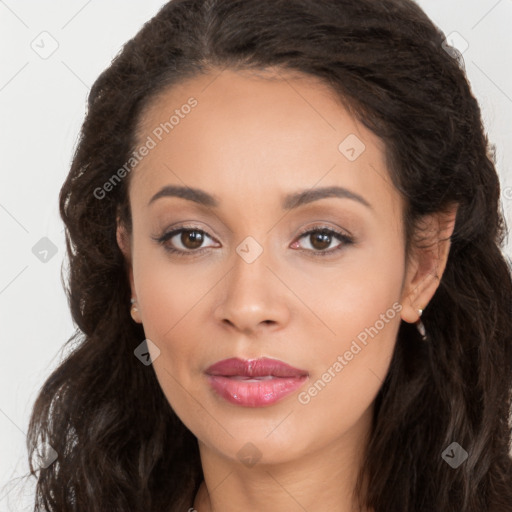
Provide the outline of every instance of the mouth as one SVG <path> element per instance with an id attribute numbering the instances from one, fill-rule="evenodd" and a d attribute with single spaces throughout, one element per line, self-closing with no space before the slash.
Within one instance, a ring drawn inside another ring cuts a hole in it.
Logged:
<path id="1" fill-rule="evenodd" d="M 217 395 L 233 404 L 248 407 L 259 407 L 271 405 L 287 396 L 301 386 L 309 377 L 308 371 L 296 368 L 276 359 L 264 358 L 249 360 L 244 360 L 237 358 L 232 358 L 220 361 L 211 366 L 205 371 L 210 385 Z"/>

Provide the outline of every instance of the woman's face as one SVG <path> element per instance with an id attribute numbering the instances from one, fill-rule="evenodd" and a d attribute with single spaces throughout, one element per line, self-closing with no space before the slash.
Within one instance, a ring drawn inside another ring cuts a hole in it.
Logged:
<path id="1" fill-rule="evenodd" d="M 227 71 L 191 79 L 161 96 L 146 110 L 139 130 L 140 161 L 132 172 L 129 195 L 134 225 L 130 247 L 132 291 L 138 306 L 137 320 L 142 322 L 146 336 L 159 351 L 152 351 L 154 371 L 169 403 L 186 426 L 197 436 L 201 447 L 233 461 L 284 462 L 362 438 L 369 428 L 373 402 L 388 370 L 400 322 L 406 280 L 401 198 L 389 179 L 382 142 L 348 114 L 325 86 L 311 78 L 288 75 L 256 76 L 240 72 Z M 261 377 L 248 380 L 240 370 L 219 370 L 221 377 L 211 378 L 206 370 L 217 361 L 233 358 L 248 359 L 274 358 L 302 371 L 279 377 L 264 367 Z M 187 197 L 171 194 L 172 188 L 185 191 Z M 156 240 L 176 230 L 163 243 Z"/>

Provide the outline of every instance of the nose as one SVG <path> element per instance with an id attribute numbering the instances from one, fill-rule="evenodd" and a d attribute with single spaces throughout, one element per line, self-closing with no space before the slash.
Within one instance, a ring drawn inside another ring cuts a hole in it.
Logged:
<path id="1" fill-rule="evenodd" d="M 263 251 L 255 260 L 250 263 L 236 253 L 233 259 L 233 266 L 223 279 L 224 283 L 219 288 L 221 297 L 215 311 L 216 320 L 238 331 L 248 335 L 254 334 L 263 329 L 280 330 L 289 321 L 290 313 L 287 302 L 290 293 L 284 284 L 277 276 L 278 272 L 266 256 L 267 252 Z"/>

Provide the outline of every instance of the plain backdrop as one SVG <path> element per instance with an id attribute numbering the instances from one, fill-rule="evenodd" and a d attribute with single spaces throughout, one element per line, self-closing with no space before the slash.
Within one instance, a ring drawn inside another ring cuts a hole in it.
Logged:
<path id="1" fill-rule="evenodd" d="M 0 233 L 0 327 L 1 331 L 0 416 L 0 512 L 11 510 L 30 510 L 33 504 L 33 484 L 22 485 L 16 478 L 27 473 L 25 437 L 30 411 L 39 388 L 59 360 L 59 351 L 74 330 L 61 282 L 61 268 L 65 255 L 63 225 L 58 214 L 58 193 L 68 171 L 72 154 L 85 111 L 86 99 L 90 86 L 120 49 L 165 2 L 153 0 L 138 1 L 104 0 L 66 0 L 28 1 L 0 0 L 0 42 L 1 54 L 0 77 Z M 479 101 L 490 140 L 496 147 L 497 167 L 502 185 L 502 205 L 509 226 L 512 218 L 512 75 L 510 57 L 512 49 L 512 0 L 420 0 L 420 5 L 463 55 L 472 90 Z M 505 254 L 512 254 L 510 240 Z"/>

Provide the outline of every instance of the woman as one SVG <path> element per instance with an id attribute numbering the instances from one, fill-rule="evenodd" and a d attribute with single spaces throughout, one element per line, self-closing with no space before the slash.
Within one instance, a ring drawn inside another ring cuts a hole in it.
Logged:
<path id="1" fill-rule="evenodd" d="M 57 453 L 54 461 L 39 470 L 36 505 L 48 511 L 260 511 L 512 511 L 512 462 L 509 454 L 512 362 L 512 278 L 501 249 L 505 230 L 499 207 L 499 182 L 482 125 L 480 110 L 453 50 L 446 47 L 443 35 L 413 1 L 290 0 L 175 0 L 168 3 L 124 48 L 91 89 L 88 111 L 71 169 L 60 195 L 61 214 L 67 229 L 70 307 L 78 328 L 75 349 L 44 384 L 34 406 L 29 433 L 29 447 L 41 439 Z"/>

